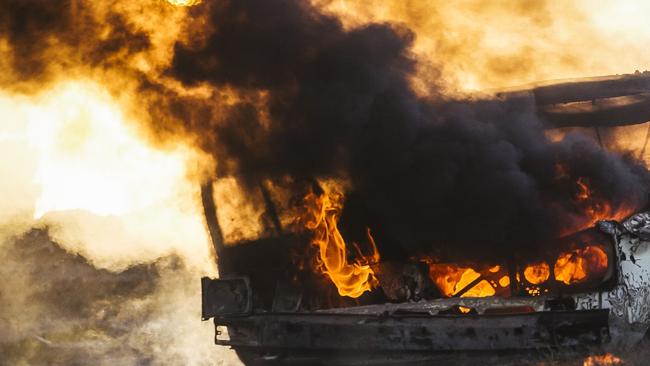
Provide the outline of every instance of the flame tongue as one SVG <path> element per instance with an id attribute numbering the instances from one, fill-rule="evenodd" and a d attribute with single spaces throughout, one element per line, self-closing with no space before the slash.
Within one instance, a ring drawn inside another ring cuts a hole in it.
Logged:
<path id="1" fill-rule="evenodd" d="M 526 280 L 532 284 L 537 285 L 544 283 L 549 278 L 550 274 L 550 269 L 548 264 L 542 261 L 541 263 L 530 265 L 525 268 L 524 272 L 524 276 Z"/>
<path id="2" fill-rule="evenodd" d="M 558 256 L 552 267 L 545 261 L 529 264 L 522 269 L 526 285 L 525 290 L 530 296 L 536 296 L 549 291 L 543 287 L 551 278 L 551 272 L 555 281 L 568 285 L 580 284 L 588 281 L 602 279 L 609 267 L 608 255 L 600 245 L 587 245 L 587 246 L 562 252 Z M 425 257 L 424 261 L 428 263 L 430 279 L 439 289 L 443 296 L 448 297 L 456 296 L 465 297 L 482 297 L 493 296 L 510 285 L 510 278 L 507 271 L 503 271 L 500 266 L 495 266 L 487 270 L 481 269 L 483 266 L 478 265 L 473 268 L 469 266 L 460 266 L 455 264 L 435 263 Z M 520 282 L 520 277 L 517 273 L 515 278 Z"/>
<path id="3" fill-rule="evenodd" d="M 309 215 L 305 225 L 309 230 L 313 231 L 312 243 L 318 248 L 317 265 L 318 270 L 327 275 L 336 286 L 340 295 L 356 298 L 375 287 L 378 282 L 370 265 L 379 261 L 379 254 L 368 230 L 368 238 L 372 253 L 357 260 L 352 263 L 348 263 L 346 243 L 338 229 L 337 223 L 342 209 L 342 195 L 334 193 L 330 194 L 326 193 L 319 195 L 311 193 L 305 197 L 305 201 Z"/>
<path id="4" fill-rule="evenodd" d="M 481 274 L 473 269 L 468 267 L 463 267 L 453 264 L 449 264 L 429 263 L 429 276 L 441 291 L 444 296 L 449 297 L 456 295 L 467 286 L 473 282 L 478 280 Z M 495 295 L 495 289 L 491 286 L 489 282 L 485 280 L 481 280 L 460 296 L 463 297 L 486 297 Z M 500 269 L 497 265 L 494 272 L 491 268 L 490 272 L 497 273 Z"/>
<path id="5" fill-rule="evenodd" d="M 569 234 L 595 225 L 598 221 L 605 220 L 615 220 L 620 221 L 633 213 L 636 208 L 625 204 L 614 205 L 610 202 L 598 195 L 591 186 L 591 182 L 589 178 L 579 177 L 575 182 L 577 188 L 577 192 L 574 198 L 575 205 L 586 219 L 582 224 L 567 231 L 563 234 Z"/>
<path id="6" fill-rule="evenodd" d="M 600 248 L 596 246 L 589 246 L 582 249 L 577 249 L 570 252 L 562 253 L 557 260 L 554 267 L 555 278 L 560 281 L 568 285 L 570 284 L 582 282 L 589 278 L 603 273 L 608 268 L 608 258 L 606 253 Z"/>

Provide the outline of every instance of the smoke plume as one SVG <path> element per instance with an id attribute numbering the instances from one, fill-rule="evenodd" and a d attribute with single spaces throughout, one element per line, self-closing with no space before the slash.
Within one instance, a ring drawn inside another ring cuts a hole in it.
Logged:
<path id="1" fill-rule="evenodd" d="M 4 279 L 0 287 L 0 321 L 3 331 L 0 335 L 0 364 L 59 365 L 82 365 L 87 364 L 108 365 L 123 364 L 154 365 L 163 364 L 186 365 L 238 365 L 234 356 L 216 348 L 210 341 L 213 330 L 211 326 L 197 327 L 199 312 L 196 303 L 200 289 L 193 270 L 185 266 L 178 256 L 168 256 L 151 263 L 135 265 L 123 271 L 115 272 L 96 268 L 83 257 L 67 252 L 49 238 L 47 230 L 36 229 L 19 236 L 3 240 L 0 244 L 0 255 L 3 265 L 0 271 Z"/>
<path id="2" fill-rule="evenodd" d="M 162 2 L 117 1 L 95 2 L 78 0 L 32 1 L 0 1 L 0 153 L 0 173 L 4 178 L 0 183 L 0 258 L 2 262 L 0 292 L 0 364 L 60 365 L 113 364 L 236 365 L 235 355 L 213 345 L 214 327 L 200 321 L 200 277 L 216 273 L 197 198 L 199 193 L 195 170 L 200 170 L 201 158 L 181 138 L 152 148 L 140 121 L 147 118 L 141 107 L 147 101 L 133 93 L 144 78 L 156 79 L 156 70 L 169 59 L 171 42 L 177 38 L 184 11 Z M 167 24 L 164 30 L 153 33 L 163 18 Z"/>
<path id="3" fill-rule="evenodd" d="M 337 18 L 323 14 L 304 1 L 267 2 L 250 0 L 205 3 L 191 10 L 196 22 L 209 23 L 193 42 L 176 44 L 172 66 L 166 73 L 189 86 L 208 84 L 215 88 L 235 90 L 238 97 L 216 115 L 204 116 L 205 120 L 184 125 L 193 133 L 219 141 L 210 145 L 217 161 L 223 162 L 221 174 L 235 175 L 251 186 L 262 180 L 280 181 L 289 175 L 295 179 L 342 178 L 350 180 L 357 213 L 379 235 L 380 251 L 401 255 L 433 251 L 475 253 L 481 257 L 506 255 L 514 249 L 523 252 L 534 251 L 582 220 L 574 201 L 577 178 L 588 180 L 593 191 L 616 209 L 630 205 L 638 209 L 646 203 L 650 177 L 642 164 L 629 157 L 607 152 L 592 141 L 579 135 L 568 135 L 561 141 L 549 142 L 532 106 L 524 102 L 477 101 L 447 102 L 443 98 L 417 95 L 409 81 L 419 63 L 410 52 L 415 35 L 405 27 L 389 24 L 369 24 L 346 30 Z M 570 179 L 563 181 L 558 178 L 558 164 Z"/>

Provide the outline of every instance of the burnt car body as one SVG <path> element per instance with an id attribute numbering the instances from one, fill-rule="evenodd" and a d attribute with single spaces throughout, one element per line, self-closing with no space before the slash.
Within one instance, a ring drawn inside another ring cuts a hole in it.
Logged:
<path id="1" fill-rule="evenodd" d="M 356 300 L 341 298 L 337 304 L 313 304 L 319 292 L 334 291 L 314 278 L 300 287 L 290 280 L 295 274 L 290 271 L 292 254 L 311 240 L 305 234 L 283 233 L 268 193 L 262 189 L 268 211 L 277 230 L 276 235 L 235 245 L 225 245 L 217 217 L 211 182 L 201 187 L 207 224 L 218 256 L 220 279 L 202 278 L 202 311 L 204 320 L 215 319 L 215 344 L 233 347 L 245 364 L 418 364 L 438 360 L 442 362 L 460 353 L 486 362 L 497 356 L 501 362 L 520 353 L 564 351 L 572 355 L 599 349 L 632 347 L 648 336 L 650 318 L 650 214 L 637 214 L 620 223 L 612 221 L 600 222 L 597 226 L 561 239 L 566 245 L 586 245 L 595 240 L 607 256 L 607 270 L 596 280 L 582 286 L 567 286 L 553 277 L 536 288 L 532 297 L 522 274 L 523 268 L 515 263 L 498 263 L 509 277 L 509 296 L 430 298 L 408 296 L 402 301 L 384 301 L 370 293 Z M 552 128 L 581 127 L 599 128 L 642 123 L 650 120 L 650 73 L 560 82 L 498 93 L 497 98 L 509 99 L 518 98 L 535 104 L 542 119 Z"/>

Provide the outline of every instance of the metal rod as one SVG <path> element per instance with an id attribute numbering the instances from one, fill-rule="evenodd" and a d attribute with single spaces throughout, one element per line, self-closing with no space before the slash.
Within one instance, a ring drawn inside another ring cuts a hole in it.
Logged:
<path id="1" fill-rule="evenodd" d="M 648 123 L 648 127 L 647 129 L 645 141 L 642 149 L 640 153 L 639 159 L 643 159 L 647 147 L 648 141 L 650 138 L 650 123 Z"/>
<path id="2" fill-rule="evenodd" d="M 594 126 L 597 138 L 598 143 L 601 148 L 604 148 L 600 132 L 598 126 Z"/>
<path id="3" fill-rule="evenodd" d="M 262 194 L 264 200 L 266 211 L 269 216 L 274 227 L 275 231 L 277 235 L 282 235 L 282 227 L 276 208 L 275 204 L 272 199 L 269 189 L 262 180 L 259 184 L 260 190 Z"/>
<path id="4" fill-rule="evenodd" d="M 510 282 L 509 286 L 510 290 L 510 296 L 513 297 L 517 295 L 519 291 L 519 285 L 517 279 L 517 267 L 515 259 L 511 256 L 507 261 L 508 271 Z"/>
<path id="5" fill-rule="evenodd" d="M 218 266 L 221 267 L 222 255 L 224 251 L 224 240 L 222 231 L 218 221 L 216 203 L 215 205 L 213 194 L 213 180 L 208 180 L 201 185 L 201 196 L 205 219 L 211 239 L 215 253 L 215 256 Z"/>
<path id="6" fill-rule="evenodd" d="M 453 297 L 460 297 L 470 290 L 479 283 L 483 280 L 483 275 L 480 275 L 480 276 L 471 282 L 462 289 L 452 296 Z"/>

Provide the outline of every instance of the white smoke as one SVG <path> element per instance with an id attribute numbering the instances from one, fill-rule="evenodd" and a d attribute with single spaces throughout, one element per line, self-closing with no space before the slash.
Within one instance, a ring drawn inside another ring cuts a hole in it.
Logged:
<path id="1" fill-rule="evenodd" d="M 190 176 L 199 159 L 191 147 L 181 145 L 162 151 L 149 146 L 122 112 L 119 104 L 98 85 L 88 81 L 62 83 L 31 98 L 0 92 L 0 177 L 0 259 L 3 264 L 0 273 L 4 279 L 0 285 L 0 359 L 22 364 L 89 364 L 233 365 L 238 363 L 234 353 L 213 345 L 213 324 L 200 321 L 200 276 L 216 274 L 198 200 L 198 186 Z M 110 296 L 101 293 L 113 289 Z"/>

